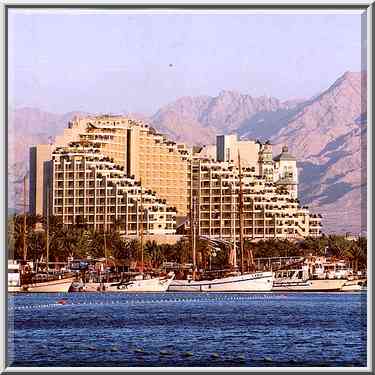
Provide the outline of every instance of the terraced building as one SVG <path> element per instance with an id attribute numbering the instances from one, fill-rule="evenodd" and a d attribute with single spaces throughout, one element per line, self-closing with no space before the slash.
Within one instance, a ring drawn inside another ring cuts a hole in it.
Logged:
<path id="1" fill-rule="evenodd" d="M 59 147 L 52 153 L 51 168 L 52 173 L 51 188 L 52 192 L 51 201 L 51 207 L 53 215 L 62 217 L 64 224 L 74 224 L 85 223 L 91 228 L 108 231 L 116 230 L 125 235 L 139 235 L 141 231 L 146 234 L 175 234 L 176 218 L 176 208 L 167 206 L 165 200 L 158 198 L 155 192 L 146 189 L 132 177 L 128 177 L 124 171 L 124 167 L 120 165 L 112 158 L 103 155 L 96 144 L 84 141 L 71 143 L 65 147 Z"/>
<path id="2" fill-rule="evenodd" d="M 254 142 L 250 145 L 253 150 L 249 158 L 245 153 L 241 153 L 241 148 L 246 150 L 249 141 L 237 141 L 237 137 L 231 136 L 218 136 L 216 155 L 220 160 L 215 159 L 211 148 L 211 155 L 202 156 L 202 152 L 194 155 L 191 160 L 190 181 L 190 205 L 196 224 L 196 231 L 201 236 L 234 240 L 238 240 L 240 231 L 239 204 L 240 174 L 239 162 L 236 156 L 245 155 L 241 160 L 241 164 L 244 210 L 244 238 L 250 240 L 277 238 L 299 239 L 309 236 L 316 237 L 321 236 L 321 215 L 311 214 L 306 206 L 301 206 L 298 197 L 298 174 L 296 158 L 288 152 L 288 148 L 284 146 L 281 153 L 273 159 L 272 146 L 269 142 Z M 229 145 L 226 150 L 224 145 Z"/>
<path id="3" fill-rule="evenodd" d="M 164 200 L 168 206 L 175 207 L 179 216 L 187 215 L 188 195 L 188 185 L 187 176 L 190 151 L 185 145 L 173 142 L 147 125 L 140 121 L 136 121 L 123 116 L 102 115 L 75 119 L 69 123 L 69 127 L 65 129 L 61 136 L 57 136 L 54 145 L 38 145 L 30 149 L 30 168 L 31 172 L 30 187 L 30 206 L 33 214 L 45 214 L 45 182 L 50 174 L 48 170 L 48 162 L 52 157 L 53 150 L 57 147 L 80 147 L 87 144 L 105 157 L 110 158 L 117 165 L 122 168 L 122 172 L 128 177 L 142 182 L 142 186 L 149 190 L 156 192 L 159 198 Z"/>
<path id="4" fill-rule="evenodd" d="M 53 145 L 37 145 L 30 150 L 30 205 L 32 214 L 45 214 L 48 207 L 54 215 L 61 216 L 65 224 L 76 224 L 84 220 L 91 227 L 101 230 L 116 229 L 125 234 L 138 235 L 141 227 L 148 234 L 175 234 L 178 217 L 187 218 L 193 212 L 199 235 L 228 239 L 239 237 L 239 196 L 240 176 L 237 155 L 241 155 L 242 176 L 244 203 L 244 238 L 253 240 L 271 238 L 298 238 L 321 235 L 321 216 L 310 214 L 307 207 L 301 207 L 298 198 L 298 172 L 296 159 L 285 146 L 280 154 L 274 158 L 272 144 L 255 141 L 239 141 L 236 135 L 218 136 L 216 147 L 205 148 L 210 152 L 200 152 L 169 140 L 147 124 L 121 116 L 104 115 L 74 119 L 62 135 L 57 137 Z M 47 187 L 49 185 L 51 201 L 47 204 Z"/>

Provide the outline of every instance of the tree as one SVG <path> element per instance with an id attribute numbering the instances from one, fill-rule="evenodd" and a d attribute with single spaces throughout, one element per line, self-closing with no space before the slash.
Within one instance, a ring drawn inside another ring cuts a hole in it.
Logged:
<path id="1" fill-rule="evenodd" d="M 330 255 L 339 258 L 346 259 L 348 256 L 350 249 L 352 245 L 351 241 L 347 240 L 344 236 L 332 235 L 328 237 L 328 250 Z"/>
<path id="2" fill-rule="evenodd" d="M 367 264 L 367 242 L 366 240 L 362 238 L 355 241 L 351 241 L 350 247 L 349 248 L 347 252 L 347 258 L 349 259 L 353 266 L 353 272 L 357 272 L 360 268 L 366 268 Z"/>
<path id="3" fill-rule="evenodd" d="M 301 253 L 301 255 L 307 256 L 311 254 L 317 256 L 322 256 L 326 255 L 326 249 L 328 245 L 328 238 L 324 236 L 318 238 L 312 237 L 308 237 L 303 240 L 300 245 Z"/>

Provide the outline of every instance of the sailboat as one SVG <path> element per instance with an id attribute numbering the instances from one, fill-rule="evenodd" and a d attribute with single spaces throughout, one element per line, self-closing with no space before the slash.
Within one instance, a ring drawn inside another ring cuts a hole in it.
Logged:
<path id="1" fill-rule="evenodd" d="M 273 283 L 273 272 L 244 272 L 243 259 L 243 246 L 244 242 L 243 235 L 243 197 L 242 174 L 240 159 L 240 155 L 238 153 L 239 165 L 239 178 L 240 182 L 239 199 L 240 235 L 241 270 L 230 273 L 226 276 L 210 280 L 195 280 L 196 268 L 195 250 L 196 224 L 196 197 L 193 198 L 193 208 L 191 212 L 192 241 L 193 259 L 193 273 L 192 277 L 184 280 L 174 280 L 167 291 L 175 292 L 271 292 Z M 237 268 L 235 228 L 233 224 L 233 241 L 229 258 L 232 266 L 235 270 Z M 253 258 L 251 258 L 253 265 Z"/>

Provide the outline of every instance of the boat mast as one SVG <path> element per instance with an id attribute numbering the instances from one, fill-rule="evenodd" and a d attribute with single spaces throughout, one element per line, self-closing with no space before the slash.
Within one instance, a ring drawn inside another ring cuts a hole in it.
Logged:
<path id="1" fill-rule="evenodd" d="M 108 261 L 107 254 L 106 237 L 106 229 L 107 229 L 105 225 L 104 230 L 104 243 L 105 259 L 105 276 L 106 274 L 107 284 L 108 282 L 108 271 L 107 273 L 108 267 Z"/>
<path id="2" fill-rule="evenodd" d="M 23 191 L 24 189 L 23 206 L 23 214 L 24 218 L 23 225 L 23 255 L 24 261 L 27 261 L 27 256 L 26 237 L 26 174 L 24 177 L 24 184 Z"/>
<path id="3" fill-rule="evenodd" d="M 240 243 L 241 265 L 241 274 L 245 273 L 244 272 L 244 241 L 243 234 L 244 220 L 243 213 L 244 209 L 243 204 L 243 192 L 242 173 L 241 164 L 240 153 L 238 149 L 238 156 L 239 178 L 239 213 L 240 235 Z"/>
<path id="4" fill-rule="evenodd" d="M 140 179 L 141 187 L 140 202 L 141 216 L 141 220 L 140 237 L 141 263 L 141 273 L 143 273 L 144 267 L 144 263 L 143 244 L 143 232 L 144 220 L 143 201 L 143 197 L 142 184 Z"/>
<path id="5" fill-rule="evenodd" d="M 196 196 L 193 196 L 193 202 L 191 210 L 191 218 L 192 238 L 192 247 L 193 265 L 193 280 L 195 280 L 196 266 L 196 216 Z"/>
<path id="6" fill-rule="evenodd" d="M 49 184 L 47 184 L 47 191 L 46 210 L 46 216 L 47 214 L 46 221 L 46 258 L 47 276 L 49 273 L 49 209 L 50 191 Z"/>
<path id="7" fill-rule="evenodd" d="M 233 183 L 230 187 L 231 210 L 232 223 L 231 227 L 232 231 L 232 236 L 233 246 L 231 251 L 230 262 L 232 267 L 236 269 L 237 267 L 237 261 L 236 240 L 236 215 L 235 194 L 235 182 L 233 182 Z"/>

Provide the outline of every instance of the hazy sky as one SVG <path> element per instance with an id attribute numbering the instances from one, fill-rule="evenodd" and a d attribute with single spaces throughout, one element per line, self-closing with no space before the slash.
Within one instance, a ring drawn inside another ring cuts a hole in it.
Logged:
<path id="1" fill-rule="evenodd" d="M 281 99 L 308 97 L 313 96 L 330 85 L 347 70 L 357 71 L 361 70 L 361 14 L 275 14 L 201 14 L 141 14 L 109 13 L 95 14 L 76 10 L 62 11 L 27 11 L 9 10 L 9 102 L 11 106 L 33 106 L 53 112 L 66 112 L 74 110 L 117 113 L 125 111 L 152 114 L 160 107 L 182 96 L 193 95 L 216 95 L 222 90 L 235 90 L 255 96 L 271 95 Z"/>

